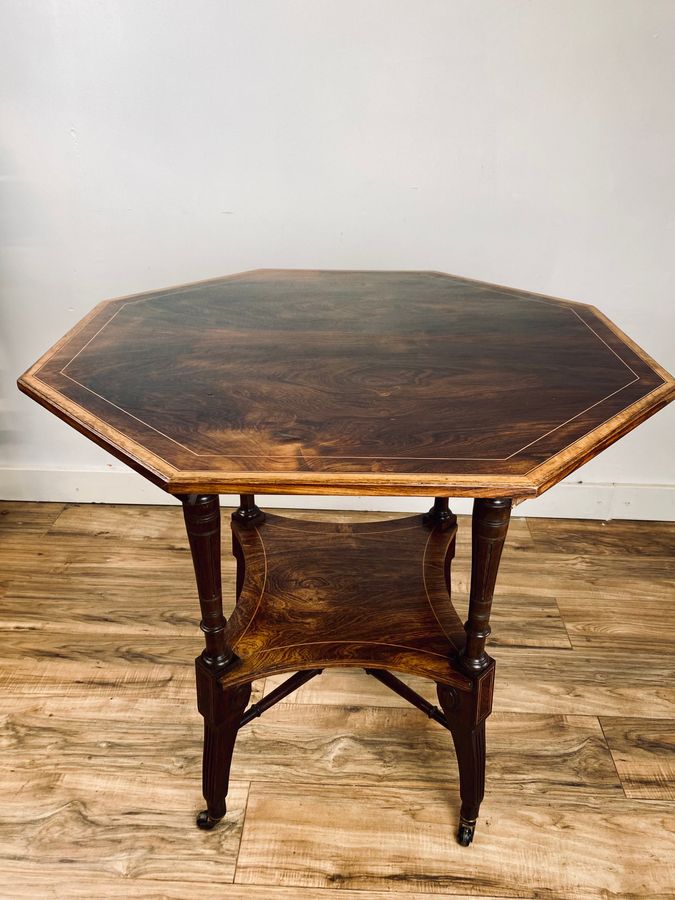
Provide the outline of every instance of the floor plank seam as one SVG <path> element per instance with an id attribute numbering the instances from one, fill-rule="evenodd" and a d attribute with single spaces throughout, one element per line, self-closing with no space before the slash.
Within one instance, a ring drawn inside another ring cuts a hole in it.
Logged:
<path id="1" fill-rule="evenodd" d="M 531 544 L 531 549 L 536 549 L 537 542 L 531 526 L 531 517 L 523 517 L 525 524 L 526 530 L 529 536 Z"/>
<path id="2" fill-rule="evenodd" d="M 562 611 L 557 597 L 553 598 L 561 621 L 565 630 L 565 633 L 570 646 L 569 645 L 569 650 L 573 651 L 578 648 L 576 648 L 573 641 L 566 621 Z"/>
<path id="3" fill-rule="evenodd" d="M 623 778 L 622 778 L 617 765 L 608 739 L 600 716 L 597 716 L 597 721 L 603 736 L 604 741 L 611 759 L 625 798 L 629 800 L 635 798 L 630 798 L 626 791 L 626 787 Z"/>
<path id="4" fill-rule="evenodd" d="M 236 884 L 238 864 L 246 826 L 248 811 L 248 807 L 252 782 L 247 782 L 246 797 L 244 805 L 244 809 L 242 819 L 242 825 L 233 869 L 232 880 L 232 884 Z"/>

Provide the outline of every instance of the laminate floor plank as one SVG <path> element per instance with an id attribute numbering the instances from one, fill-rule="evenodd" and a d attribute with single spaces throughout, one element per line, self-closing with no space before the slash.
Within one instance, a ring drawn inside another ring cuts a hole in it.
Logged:
<path id="1" fill-rule="evenodd" d="M 409 703 L 360 669 L 331 668 L 324 669 L 322 674 L 303 685 L 284 700 L 284 704 L 297 704 L 335 705 L 349 707 L 392 707 L 409 708 Z M 435 686 L 430 680 L 397 672 L 398 677 L 434 705 L 438 705 Z M 265 694 L 269 693 L 288 676 L 282 675 L 268 675 L 265 680 Z"/>
<path id="2" fill-rule="evenodd" d="M 505 647 L 521 647 L 571 649 L 572 645 L 566 625 L 555 599 L 548 597 L 533 598 L 521 595 L 508 595 L 500 594 L 494 604 L 491 619 L 492 634 L 491 643 L 492 648 Z M 462 608 L 461 619 L 468 611 L 468 597 L 466 603 Z"/>
<path id="3" fill-rule="evenodd" d="M 0 897 L 149 897 L 260 900 L 326 900 L 337 893 L 343 900 L 418 900 L 430 894 L 447 898 L 603 898 L 675 898 L 675 734 L 675 662 L 671 633 L 675 578 L 670 528 L 657 523 L 589 523 L 512 519 L 495 596 L 490 651 L 498 662 L 493 714 L 487 723 L 487 791 L 474 843 L 468 850 L 456 845 L 457 770 L 449 734 L 361 670 L 328 669 L 242 730 L 233 756 L 231 810 L 223 826 L 205 834 L 193 826 L 200 799 L 201 718 L 195 709 L 194 658 L 203 647 L 193 574 L 180 507 L 0 503 L 0 864 Z M 470 567 L 470 518 L 460 516 L 452 595 L 462 618 L 466 612 Z M 223 509 L 223 580 L 226 611 L 234 606 L 234 561 L 230 554 L 227 509 Z M 288 511 L 316 521 L 364 521 L 395 518 L 396 514 Z M 434 684 L 402 675 L 419 692 L 436 705 Z M 253 702 L 288 676 L 254 683 Z"/>
<path id="4" fill-rule="evenodd" d="M 37 572 L 25 579 L 15 576 L 1 587 L 5 601 L 0 608 L 0 629 L 52 630 L 84 633 L 111 632 L 137 634 L 152 633 L 199 638 L 199 604 L 194 595 L 195 589 L 190 579 L 140 573 L 132 578 L 104 568 L 88 573 L 59 572 L 50 574 Z M 223 601 L 226 614 L 230 614 L 235 604 L 235 575 L 234 571 L 223 573 Z"/>
<path id="5" fill-rule="evenodd" d="M 112 541 L 104 537 L 93 536 L 85 540 L 78 534 L 34 535 L 15 530 L 3 537 L 0 543 L 0 569 L 4 574 L 5 581 L 15 578 L 29 579 L 35 575 L 56 575 L 60 574 L 79 575 L 102 573 L 134 586 L 157 576 L 161 578 L 172 577 L 187 585 L 192 570 L 188 545 L 175 548 L 166 542 L 128 540 L 124 542 Z"/>
<path id="6" fill-rule="evenodd" d="M 551 597 L 561 603 L 566 599 L 591 594 L 605 601 L 632 598 L 639 607 L 638 597 L 647 597 L 654 602 L 671 602 L 675 593 L 675 558 L 661 557 L 571 555 L 531 551 L 519 553 L 504 553 L 500 567 L 494 601 L 497 606 L 500 596 L 517 596 L 534 598 Z M 468 560 L 464 559 L 461 564 L 453 567 L 453 588 L 458 595 L 468 594 L 470 571 Z"/>
<path id="7" fill-rule="evenodd" d="M 487 646 L 497 661 L 494 708 L 503 712 L 550 713 L 566 715 L 642 716 L 648 699 L 648 713 L 651 718 L 675 718 L 675 659 L 672 655 L 656 656 L 646 652 L 624 647 L 617 649 L 549 650 Z M 286 702 L 295 703 L 389 706 L 406 706 L 407 702 L 360 670 L 336 669 L 331 668 L 296 691 Z M 399 674 L 400 678 L 430 702 L 437 703 L 434 685 L 427 680 Z M 282 681 L 284 676 L 268 676 L 265 689 L 269 692 Z"/>
<path id="8" fill-rule="evenodd" d="M 190 694 L 194 697 L 194 664 L 188 664 L 186 649 L 184 664 L 152 664 L 142 648 L 143 661 L 133 660 L 134 649 L 126 644 L 132 658 L 126 663 L 120 652 L 119 639 L 108 641 L 112 658 L 106 660 L 100 646 L 88 659 L 71 644 L 55 648 L 42 645 L 42 651 L 31 646 L 26 656 L 11 656 L 7 653 L 8 639 L 5 633 L 0 639 L 4 654 L 0 659 L 0 694 L 3 698 L 15 696 L 66 696 L 74 700 L 81 697 L 118 695 L 137 696 L 163 696 L 169 699 Z M 76 642 L 76 638 L 63 635 L 63 642 Z M 13 650 L 21 652 L 16 644 L 12 644 Z M 71 652 L 74 658 L 62 657 Z M 9 635 L 13 642 L 16 631 Z"/>
<path id="9" fill-rule="evenodd" d="M 494 708 L 514 712 L 538 712 L 606 716 L 640 716 L 647 712 L 651 718 L 675 718 L 675 655 L 655 655 L 641 648 L 631 648 L 624 645 L 615 649 L 586 647 L 581 650 L 527 650 L 503 647 L 494 650 L 497 663 L 494 702 Z"/>
<path id="10" fill-rule="evenodd" d="M 77 534 L 88 537 L 94 536 L 115 539 L 136 539 L 146 542 L 155 539 L 181 546 L 186 545 L 186 540 L 182 511 L 179 505 L 145 505 L 123 506 L 115 504 L 53 504 L 62 508 L 54 512 L 49 528 L 49 534 Z M 391 520 L 409 515 L 405 512 L 387 512 L 332 510 L 307 510 L 278 508 L 273 511 L 278 514 L 317 522 L 345 522 L 349 523 Z M 509 526 L 509 549 L 531 549 L 535 546 L 527 520 L 521 517 L 513 517 Z M 458 542 L 470 545 L 471 533 L 471 516 L 458 516 Z M 227 534 L 232 507 L 221 506 L 221 526 L 223 533 Z M 17 504 L 21 509 L 32 504 Z M 264 498 L 260 498 L 259 503 L 264 508 Z M 43 504 L 33 504 L 38 507 Z"/>
<path id="11" fill-rule="evenodd" d="M 310 521 L 341 522 L 350 523 L 374 521 L 385 521 L 402 517 L 411 514 L 402 512 L 383 512 L 361 511 L 331 510 L 302 510 L 290 508 L 286 509 L 274 509 L 275 513 L 301 518 Z M 508 552 L 534 548 L 534 543 L 529 526 L 529 520 L 523 517 L 513 516 L 510 521 L 508 535 Z M 457 544 L 470 548 L 471 540 L 471 515 L 457 515 L 457 521 L 458 527 Z M 430 499 L 426 504 L 420 505 L 420 512 L 424 511 L 433 504 Z M 264 497 L 259 497 L 259 505 L 264 508 Z"/>
<path id="12" fill-rule="evenodd" d="M 138 540 L 144 542 L 160 541 L 165 544 L 178 547 L 186 547 L 187 541 L 181 505 L 136 505 L 123 507 L 124 515 L 120 514 L 121 506 L 114 504 L 78 504 L 67 507 L 56 518 L 49 529 L 49 535 L 78 535 L 88 539 L 93 536 L 117 541 Z M 223 510 L 223 527 L 227 524 L 227 510 Z"/>
<path id="13" fill-rule="evenodd" d="M 0 539 L 9 534 L 20 531 L 24 534 L 44 535 L 65 509 L 66 505 L 62 503 L 32 502 L 15 501 L 0 501 Z"/>
<path id="14" fill-rule="evenodd" d="M 65 509 L 49 530 L 54 534 L 77 534 L 88 537 L 92 535 L 114 539 L 135 539 L 145 541 L 156 539 L 184 546 L 187 541 L 181 505 L 139 505 L 122 507 L 116 504 L 78 504 Z M 408 513 L 362 512 L 335 510 L 311 510 L 277 509 L 278 514 L 301 518 L 309 521 L 344 522 L 367 521 L 384 521 L 404 516 Z M 232 507 L 221 506 L 221 527 L 223 534 L 227 534 Z M 264 507 L 264 497 L 260 502 Z M 119 514 L 124 508 L 124 515 Z"/>
<path id="15" fill-rule="evenodd" d="M 237 779 L 305 784 L 383 785 L 409 787 L 444 784 L 455 793 L 458 785 L 457 766 L 449 732 L 411 708 L 315 706 L 302 704 L 280 704 L 241 730 L 235 749 L 232 772 Z M 111 696 L 81 698 L 75 708 L 68 697 L 10 697 L 5 700 L 0 742 L 3 763 L 14 769 L 56 767 L 59 772 L 76 771 L 82 760 L 110 771 L 134 769 L 138 764 L 146 771 L 189 773 L 199 782 L 202 728 L 194 698 L 131 698 L 111 692 Z M 494 713 L 488 725 L 488 788 L 565 796 L 574 787 L 577 794 L 623 796 L 621 784 L 596 717 Z M 261 698 L 262 682 L 254 683 L 252 703 Z"/>
<path id="16" fill-rule="evenodd" d="M 565 554 L 653 557 L 657 556 L 672 559 L 675 555 L 675 522 L 636 522 L 619 520 L 607 521 L 570 519 L 530 518 L 528 522 L 534 545 L 537 550 L 552 553 L 558 552 Z"/>
<path id="17" fill-rule="evenodd" d="M 640 718 L 602 718 L 600 722 L 627 797 L 637 799 L 661 799 L 675 801 L 675 719 L 671 720 Z"/>
<path id="18" fill-rule="evenodd" d="M 323 784 L 380 785 L 411 787 L 441 784 L 455 790 L 459 784 L 452 740 L 447 731 L 412 708 L 316 706 L 304 704 L 280 704 L 241 732 L 237 751 L 243 770 L 252 780 Z M 619 780 L 598 721 L 593 717 L 527 715 L 494 713 L 488 724 L 488 781 L 498 793 L 502 786 L 528 794 L 566 795 L 574 784 L 578 792 L 623 796 Z"/>
<path id="19" fill-rule="evenodd" d="M 295 785 L 251 782 L 248 805 L 235 876 L 235 883 L 374 890 L 386 885 L 396 890 L 538 898 L 662 898 L 675 896 L 675 820 L 671 804 L 621 799 L 564 799 L 492 793 L 485 799 L 480 823 L 469 853 L 454 841 L 458 801 L 443 790 L 385 788 L 349 790 L 328 785 L 298 791 Z"/>
<path id="20" fill-rule="evenodd" d="M 5 900 L 32 900 L 46 898 L 77 900 L 91 900 L 101 898 L 143 898 L 147 900 L 336 900 L 336 890 L 330 889 L 243 885 L 239 885 L 216 879 L 213 884 L 183 880 L 161 881 L 152 879 L 94 875 L 81 877 L 73 873 L 56 877 L 29 869 L 21 862 L 0 862 L 0 877 L 8 887 L 0 886 L 0 899 Z M 339 900 L 425 900 L 429 896 L 427 892 L 369 891 L 339 889 Z M 499 898 L 482 895 L 435 894 L 436 900 L 499 900 Z"/>
<path id="21" fill-rule="evenodd" d="M 126 694 L 116 694 L 112 688 L 106 698 L 96 694 L 79 698 L 76 705 L 69 696 L 56 695 L 47 697 L 12 696 L 4 698 L 0 742 L 3 767 L 9 766 L 19 776 L 26 770 L 49 771 L 60 775 L 98 767 L 99 771 L 128 773 L 138 769 L 144 772 L 172 773 L 192 778 L 197 788 L 200 783 L 203 723 L 197 711 L 195 696 L 178 696 L 130 697 Z M 257 702 L 262 694 L 262 681 L 253 685 L 251 702 Z M 244 750 L 235 749 L 235 761 L 249 758 Z"/>
<path id="22" fill-rule="evenodd" d="M 110 671 L 123 667 L 144 669 L 155 666 L 186 667 L 194 674 L 194 659 L 201 651 L 199 639 L 180 636 L 153 636 L 121 632 L 83 634 L 70 631 L 64 632 L 16 629 L 3 629 L 0 633 L 0 671 L 25 667 L 33 662 L 50 661 L 72 662 L 78 666 L 75 670 L 82 679 L 102 669 Z"/>
<path id="23" fill-rule="evenodd" d="M 183 879 L 194 881 L 233 880 L 249 785 L 233 781 L 228 799 L 228 815 L 224 827 L 205 834 L 194 826 L 194 814 L 202 805 L 198 780 L 174 772 L 144 771 L 140 766 L 126 771 L 84 766 L 80 772 L 60 771 L 51 768 L 0 772 L 3 803 L 0 815 L 0 873 L 6 861 L 11 865 L 18 860 L 42 872 L 49 871 L 55 877 L 85 878 L 104 875 L 173 880 L 179 872 Z"/>
<path id="24" fill-rule="evenodd" d="M 675 582 L 671 597 L 654 599 L 649 595 L 641 595 L 638 604 L 634 593 L 608 598 L 581 590 L 575 597 L 564 597 L 557 601 L 572 646 L 581 649 L 585 646 L 616 648 L 623 646 L 630 647 L 657 646 L 660 653 L 675 654 Z"/>
<path id="25" fill-rule="evenodd" d="M 84 642 L 89 634 L 111 633 L 193 637 L 198 645 L 199 606 L 194 597 L 189 596 L 188 586 L 169 578 L 151 578 L 144 584 L 142 578 L 133 583 L 102 572 L 83 576 L 65 575 L 34 575 L 27 581 L 14 580 L 5 587 L 5 596 L 0 611 L 0 629 L 65 631 L 80 635 Z M 234 594 L 234 577 L 224 582 L 224 592 Z"/>

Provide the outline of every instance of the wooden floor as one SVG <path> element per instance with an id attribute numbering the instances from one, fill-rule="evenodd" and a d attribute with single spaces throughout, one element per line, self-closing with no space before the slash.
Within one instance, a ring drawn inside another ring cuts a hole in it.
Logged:
<path id="1" fill-rule="evenodd" d="M 254 900 L 385 900 L 437 897 L 600 898 L 675 898 L 675 525 L 653 523 L 513 520 L 495 597 L 491 650 L 498 665 L 494 712 L 488 723 L 488 784 L 474 845 L 462 849 L 454 840 L 458 806 L 456 767 L 448 733 L 360 671 L 335 670 L 320 676 L 242 731 L 235 753 L 227 823 L 208 834 L 194 828 L 194 813 L 200 806 L 201 721 L 194 700 L 193 658 L 201 648 L 193 577 L 179 508 L 3 503 L 0 511 L 0 896 L 11 898 L 250 898 Z M 470 525 L 462 519 L 454 575 L 458 608 L 466 609 Z M 232 597 L 234 568 L 226 554 L 225 588 Z M 409 679 L 432 700 L 428 685 Z M 257 683 L 258 696 L 275 682 Z"/>

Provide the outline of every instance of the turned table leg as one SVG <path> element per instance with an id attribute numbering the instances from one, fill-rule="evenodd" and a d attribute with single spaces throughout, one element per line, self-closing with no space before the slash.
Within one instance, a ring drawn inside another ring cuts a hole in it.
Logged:
<path id="1" fill-rule="evenodd" d="M 485 651 L 485 642 L 490 633 L 490 616 L 494 589 L 501 555 L 510 519 L 511 499 L 477 499 L 474 503 L 472 523 L 472 567 L 468 618 L 465 624 L 466 644 L 459 657 L 460 666 L 473 680 L 471 693 L 460 692 L 444 685 L 438 685 L 439 701 L 448 721 L 456 751 L 460 778 L 461 806 L 458 839 L 462 845 L 468 846 L 472 841 L 479 810 L 484 793 L 485 773 L 485 720 L 491 711 L 494 682 L 494 662 Z"/>
<path id="2" fill-rule="evenodd" d="M 205 648 L 196 660 L 197 705 L 204 721 L 203 773 L 202 782 L 207 808 L 198 814 L 197 824 L 200 828 L 210 829 L 225 815 L 230 766 L 238 729 L 251 692 L 251 683 L 223 689 L 218 678 L 234 658 L 224 639 L 226 620 L 223 613 L 221 579 L 221 540 L 219 499 L 217 495 L 189 495 L 182 498 L 184 515 L 197 583 L 202 618 L 200 626 L 205 638 Z"/>
<path id="3" fill-rule="evenodd" d="M 510 519 L 512 501 L 508 499 L 481 499 L 474 500 L 472 520 L 472 557 L 469 611 L 465 627 L 467 637 L 465 647 L 460 656 L 460 663 L 467 674 L 479 673 L 489 665 L 491 660 L 485 651 L 485 642 L 490 633 L 490 616 L 494 589 L 503 547 Z"/>

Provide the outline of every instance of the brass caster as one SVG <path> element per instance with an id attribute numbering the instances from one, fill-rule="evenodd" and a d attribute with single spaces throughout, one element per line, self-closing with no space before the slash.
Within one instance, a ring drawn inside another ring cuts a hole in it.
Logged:
<path id="1" fill-rule="evenodd" d="M 212 830 L 223 817 L 214 818 L 209 815 L 208 810 L 201 810 L 196 817 L 196 826 L 202 830 Z"/>
<path id="2" fill-rule="evenodd" d="M 460 820 L 457 837 L 459 844 L 463 846 L 469 846 L 472 842 L 475 830 L 476 821 Z"/>

